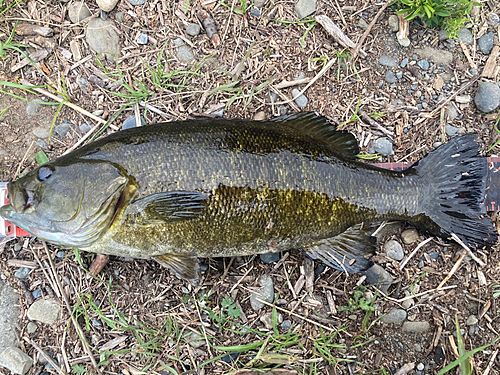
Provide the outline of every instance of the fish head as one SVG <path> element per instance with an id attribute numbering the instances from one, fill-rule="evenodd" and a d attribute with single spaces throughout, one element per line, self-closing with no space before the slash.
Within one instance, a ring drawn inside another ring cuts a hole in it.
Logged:
<path id="1" fill-rule="evenodd" d="M 64 165 L 53 163 L 44 164 L 21 178 L 7 185 L 10 203 L 0 208 L 0 216 L 41 239 L 61 246 L 87 247 L 91 245 L 106 232 L 117 212 L 124 203 L 124 193 L 128 191 L 129 179 L 119 167 L 107 162 L 84 161 Z"/>

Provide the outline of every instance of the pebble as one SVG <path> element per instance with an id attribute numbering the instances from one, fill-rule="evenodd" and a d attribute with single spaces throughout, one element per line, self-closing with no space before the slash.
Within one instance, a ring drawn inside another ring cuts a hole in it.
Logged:
<path id="1" fill-rule="evenodd" d="M 267 254 L 260 254 L 260 258 L 263 263 L 267 264 L 279 261 L 280 259 L 280 254 L 278 253 L 269 253 Z"/>
<path id="2" fill-rule="evenodd" d="M 423 363 L 419 363 L 417 366 L 417 370 L 419 371 L 423 371 L 425 366 L 424 365 Z"/>
<path id="3" fill-rule="evenodd" d="M 446 124 L 445 127 L 445 131 L 447 135 L 451 137 L 457 134 L 459 130 L 458 128 L 448 124 Z"/>
<path id="4" fill-rule="evenodd" d="M 407 299 L 402 302 L 402 307 L 407 310 L 411 308 L 414 304 L 415 303 L 413 298 L 409 298 L 411 299 Z"/>
<path id="5" fill-rule="evenodd" d="M 300 19 L 302 19 L 312 14 L 316 11 L 317 1 L 318 0 L 300 0 L 296 3 L 295 8 L 295 10 Z"/>
<path id="6" fill-rule="evenodd" d="M 403 76 L 403 72 L 399 71 L 400 72 L 396 72 L 396 77 L 397 79 L 401 79 Z"/>
<path id="7" fill-rule="evenodd" d="M 478 45 L 482 53 L 488 55 L 490 54 L 492 49 L 493 49 L 494 43 L 494 34 L 492 31 L 488 33 L 479 38 L 478 43 Z"/>
<path id="8" fill-rule="evenodd" d="M 261 15 L 261 10 L 258 8 L 253 8 L 250 12 L 251 15 L 255 17 L 260 17 Z"/>
<path id="9" fill-rule="evenodd" d="M 20 251 L 22 248 L 21 244 L 18 243 L 14 245 L 14 251 Z"/>
<path id="10" fill-rule="evenodd" d="M 438 32 L 438 36 L 439 40 L 443 41 L 448 39 L 447 35 L 446 34 L 446 30 L 442 29 Z"/>
<path id="11" fill-rule="evenodd" d="M 456 96 L 455 100 L 457 103 L 464 104 L 470 103 L 471 99 L 471 96 L 469 95 L 459 95 L 457 96 Z"/>
<path id="12" fill-rule="evenodd" d="M 406 37 L 404 38 L 400 38 L 398 37 L 397 39 L 399 44 L 404 47 L 408 47 L 411 43 L 410 39 Z"/>
<path id="13" fill-rule="evenodd" d="M 37 330 L 38 326 L 33 322 L 29 322 L 27 326 L 27 330 L 29 334 L 33 333 Z"/>
<path id="14" fill-rule="evenodd" d="M 40 299 L 34 302 L 29 308 L 27 312 L 28 319 L 39 321 L 50 325 L 54 324 L 57 320 L 59 316 L 60 311 L 60 307 L 56 300 L 52 298 L 48 299 Z"/>
<path id="15" fill-rule="evenodd" d="M 181 62 L 186 64 L 192 62 L 195 58 L 194 54 L 191 48 L 187 45 L 185 43 L 181 38 L 178 38 L 173 41 L 174 46 L 178 46 L 176 54 L 177 59 Z"/>
<path id="16" fill-rule="evenodd" d="M 40 104 L 36 102 L 30 102 L 27 104 L 26 111 L 29 116 L 33 116 L 36 115 L 38 108 Z"/>
<path id="17" fill-rule="evenodd" d="M 391 83 L 396 83 L 398 79 L 394 73 L 392 71 L 388 70 L 387 69 L 385 76 L 385 81 L 388 83 L 393 84 Z"/>
<path id="18" fill-rule="evenodd" d="M 415 229 L 407 229 L 401 233 L 401 237 L 404 243 L 407 244 L 411 244 L 417 241 L 418 241 L 419 237 L 418 231 Z"/>
<path id="19" fill-rule="evenodd" d="M 430 324 L 427 322 L 404 322 L 402 327 L 402 331 L 405 332 L 412 332 L 419 333 L 428 331 L 430 328 Z"/>
<path id="20" fill-rule="evenodd" d="M 388 138 L 386 137 L 383 137 L 376 139 L 374 143 L 374 148 L 375 152 L 380 154 L 383 156 L 387 156 L 392 155 L 394 154 L 393 149 L 392 141 Z"/>
<path id="21" fill-rule="evenodd" d="M 260 317 L 260 320 L 264 325 L 267 329 L 273 329 L 272 314 L 272 312 L 268 312 Z M 281 313 L 277 313 L 277 323 L 280 324 L 283 322 L 283 317 Z"/>
<path id="22" fill-rule="evenodd" d="M 94 317 L 92 321 L 92 325 L 95 327 L 101 327 L 103 324 L 101 320 L 97 318 Z"/>
<path id="23" fill-rule="evenodd" d="M 358 22 L 358 26 L 363 30 L 366 31 L 368 28 L 368 23 L 362 18 L 360 18 Z"/>
<path id="24" fill-rule="evenodd" d="M 488 17 L 488 22 L 489 22 L 494 25 L 500 23 L 500 16 L 499 18 L 498 14 L 491 12 Z"/>
<path id="25" fill-rule="evenodd" d="M 398 16 L 394 15 L 390 15 L 388 19 L 388 24 L 390 28 L 393 32 L 395 32 L 399 31 L 399 21 Z"/>
<path id="26" fill-rule="evenodd" d="M 122 130 L 124 130 L 134 128 L 136 127 L 136 121 L 135 116 L 130 116 L 123 122 L 122 126 Z M 146 123 L 146 121 L 145 119 L 141 117 L 141 124 L 143 127 Z"/>
<path id="27" fill-rule="evenodd" d="M 325 270 L 326 269 L 325 265 L 321 264 L 318 264 L 314 271 L 314 274 L 317 276 L 321 275 Z"/>
<path id="28" fill-rule="evenodd" d="M 183 338 L 185 342 L 189 344 L 191 347 L 195 348 L 199 348 L 207 344 L 203 337 L 197 333 L 190 331 L 186 334 L 185 334 Z"/>
<path id="29" fill-rule="evenodd" d="M 435 251 L 435 252 L 428 253 L 427 255 L 428 255 L 430 259 L 434 259 L 435 260 L 439 258 L 439 252 Z"/>
<path id="30" fill-rule="evenodd" d="M 220 359 L 226 363 L 230 363 L 233 362 L 239 357 L 240 353 L 234 352 L 236 353 L 231 353 L 224 356 Z"/>
<path id="31" fill-rule="evenodd" d="M 466 323 L 469 327 L 470 326 L 478 324 L 478 319 L 475 315 L 471 315 L 467 318 Z"/>
<path id="32" fill-rule="evenodd" d="M 266 119 L 266 113 L 263 111 L 258 111 L 254 116 L 254 120 L 259 121 L 267 120 Z"/>
<path id="33" fill-rule="evenodd" d="M 76 24 L 87 18 L 91 16 L 91 13 L 89 9 L 85 3 L 81 1 L 77 1 L 69 4 L 68 9 L 68 16 L 72 23 Z"/>
<path id="34" fill-rule="evenodd" d="M 274 288 L 273 279 L 269 275 L 265 274 L 260 277 L 259 282 L 261 288 L 256 292 L 252 293 L 250 297 L 250 301 L 252 308 L 256 311 L 261 309 L 266 305 L 262 302 L 258 300 L 264 301 L 268 303 L 272 303 L 274 299 Z"/>
<path id="35" fill-rule="evenodd" d="M 86 133 L 92 129 L 88 124 L 85 123 L 79 126 L 79 130 L 84 133 Z"/>
<path id="36" fill-rule="evenodd" d="M 71 129 L 69 124 L 65 123 L 63 123 L 61 124 L 56 126 L 55 128 L 55 132 L 62 138 L 64 138 L 68 133 L 70 129 Z"/>
<path id="37" fill-rule="evenodd" d="M 474 44 L 473 43 L 474 39 L 470 29 L 466 28 L 463 29 L 457 32 L 459 39 L 460 40 L 464 43 L 468 45 Z"/>
<path id="38" fill-rule="evenodd" d="M 116 12 L 115 16 L 116 20 L 120 23 L 123 22 L 124 14 L 124 12 Z"/>
<path id="39" fill-rule="evenodd" d="M 118 2 L 118 0 L 96 0 L 97 4 L 102 11 L 107 12 L 111 12 L 115 7 Z"/>
<path id="40" fill-rule="evenodd" d="M 56 253 L 56 257 L 60 258 L 64 258 L 65 254 L 66 255 L 65 251 L 61 251 L 63 250 L 59 251 Z"/>
<path id="41" fill-rule="evenodd" d="M 146 1 L 147 0 L 126 0 L 133 6 L 137 6 L 144 5 Z"/>
<path id="42" fill-rule="evenodd" d="M 398 65 L 397 61 L 393 58 L 385 55 L 381 55 L 379 59 L 379 63 L 384 66 L 390 67 L 394 67 L 398 66 Z"/>
<path id="43" fill-rule="evenodd" d="M 417 64 L 422 70 L 427 71 L 429 69 L 430 65 L 428 61 L 424 59 L 419 61 L 418 60 Z"/>
<path id="44" fill-rule="evenodd" d="M 16 347 L 9 347 L 1 352 L 0 357 L 0 361 L 1 365 L 9 369 L 12 373 L 17 374 L 26 374 L 32 366 L 33 362 L 32 358 Z"/>
<path id="45" fill-rule="evenodd" d="M 302 109 L 303 108 L 307 106 L 308 102 L 308 100 L 306 96 L 302 94 L 300 96 L 296 97 L 301 92 L 297 89 L 295 87 L 292 91 L 292 97 L 296 98 L 294 100 L 298 107 Z"/>
<path id="46" fill-rule="evenodd" d="M 433 63 L 437 65 L 448 65 L 452 64 L 454 58 L 453 53 L 439 49 L 427 46 L 421 50 L 416 50 L 416 52 L 420 57 L 422 59 L 432 59 Z"/>
<path id="47" fill-rule="evenodd" d="M 30 274 L 31 270 L 31 268 L 25 267 L 21 267 L 15 272 L 14 276 L 20 279 L 26 279 L 29 274 Z"/>
<path id="48" fill-rule="evenodd" d="M 390 286 L 394 281 L 392 277 L 384 268 L 377 264 L 374 265 L 362 273 L 366 276 L 366 283 L 370 285 L 375 284 L 379 284 L 378 287 L 385 293 L 387 293 Z"/>
<path id="49" fill-rule="evenodd" d="M 48 147 L 45 141 L 41 139 L 38 139 L 36 142 L 37 145 L 41 148 L 45 150 L 48 150 Z"/>
<path id="50" fill-rule="evenodd" d="M 405 320 L 407 316 L 407 312 L 405 310 L 401 309 L 395 309 L 397 308 L 393 309 L 388 313 L 380 318 L 380 322 L 387 324 L 402 324 Z"/>
<path id="51" fill-rule="evenodd" d="M 193 37 L 199 35 L 201 31 L 201 28 L 199 24 L 195 23 L 190 23 L 186 28 L 186 32 L 188 35 Z"/>
<path id="52" fill-rule="evenodd" d="M 391 258 L 391 259 L 399 261 L 403 259 L 404 257 L 404 252 L 402 247 L 400 243 L 394 240 L 388 240 L 384 245 L 384 250 L 386 251 L 387 257 Z"/>
<path id="53" fill-rule="evenodd" d="M 42 293 L 40 289 L 39 288 L 32 291 L 32 295 L 34 299 L 37 299 L 42 297 Z"/>
<path id="54" fill-rule="evenodd" d="M 292 325 L 292 322 L 289 320 L 284 320 L 281 324 L 281 328 L 285 331 L 289 331 Z"/>
<path id="55" fill-rule="evenodd" d="M 401 62 L 400 66 L 403 68 L 405 68 L 407 65 L 409 61 L 409 59 L 408 58 L 404 58 Z"/>
<path id="56" fill-rule="evenodd" d="M 445 357 L 443 349 L 441 346 L 437 346 L 435 350 L 435 361 L 437 364 L 441 364 L 444 361 Z"/>
<path id="57" fill-rule="evenodd" d="M 141 33 L 137 39 L 137 44 L 142 45 L 146 45 L 148 42 L 148 35 L 144 33 Z"/>
<path id="58" fill-rule="evenodd" d="M 479 86 L 474 99 L 477 108 L 482 112 L 490 112 L 494 110 L 499 106 L 500 102 L 500 88 L 497 84 L 490 82 L 482 82 Z"/>
<path id="59" fill-rule="evenodd" d="M 86 36 L 86 40 L 92 50 L 98 54 L 105 53 L 107 61 L 115 62 L 120 53 L 120 39 L 113 27 L 113 22 L 109 20 L 103 20 L 100 18 L 95 18 L 90 20 L 87 26 Z"/>

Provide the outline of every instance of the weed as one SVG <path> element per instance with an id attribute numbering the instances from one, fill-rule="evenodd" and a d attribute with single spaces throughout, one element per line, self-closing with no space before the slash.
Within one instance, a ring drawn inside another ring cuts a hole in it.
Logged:
<path id="1" fill-rule="evenodd" d="M 248 3 L 247 0 L 240 0 L 240 7 L 233 7 L 228 5 L 221 1 L 220 0 L 219 4 L 227 8 L 232 10 L 235 13 L 241 15 L 245 14 L 247 10 L 253 6 L 253 0 L 252 1 L 251 3 Z"/>
<path id="2" fill-rule="evenodd" d="M 381 155 L 377 153 L 373 153 L 375 154 L 358 154 L 357 157 L 364 160 L 373 160 L 378 159 Z"/>
<path id="3" fill-rule="evenodd" d="M 41 150 L 35 153 L 35 159 L 38 165 L 40 166 L 49 162 L 49 159 L 43 150 Z"/>
<path id="4" fill-rule="evenodd" d="M 500 122 L 500 113 L 499 111 L 499 115 L 496 122 L 494 126 L 494 130 L 500 135 L 500 130 L 498 129 L 498 125 Z M 490 152 L 493 149 L 499 144 L 500 144 L 500 139 L 496 141 L 486 152 Z"/>
<path id="5" fill-rule="evenodd" d="M 491 287 L 492 291 L 493 298 L 496 299 L 500 297 L 500 284 L 496 284 Z"/>
<path id="6" fill-rule="evenodd" d="M 77 364 L 72 366 L 72 369 L 76 375 L 83 375 L 87 373 L 87 371 L 86 367 L 81 364 Z"/>
<path id="7" fill-rule="evenodd" d="M 362 286 L 358 286 L 354 291 L 353 296 L 354 298 L 349 298 L 349 305 L 340 307 L 340 312 L 345 312 L 354 311 L 360 309 L 368 311 L 374 311 L 373 302 L 368 302 L 365 297 L 366 287 Z"/>
<path id="8" fill-rule="evenodd" d="M 4 115 L 9 109 L 13 107 L 11 104 L 10 106 L 8 106 L 2 110 L 0 112 L 0 121 Z"/>
<path id="9" fill-rule="evenodd" d="M 6 58 L 7 54 L 7 50 L 10 49 L 14 50 L 26 57 L 28 57 L 20 48 L 28 47 L 27 46 L 20 44 L 12 43 L 13 38 L 15 34 L 15 30 L 17 26 L 17 22 L 10 35 L 6 41 L 2 43 L 0 40 L 0 56 L 3 60 Z M 3 13 L 1 12 L 0 12 L 1 15 Z"/>
<path id="10" fill-rule="evenodd" d="M 342 130 L 343 127 L 348 124 L 354 122 L 356 122 L 360 117 L 358 114 L 361 103 L 361 96 L 360 96 L 354 112 L 352 116 L 346 121 L 340 124 L 337 128 L 338 130 Z"/>
<path id="11" fill-rule="evenodd" d="M 4 14 L 6 12 L 10 9 L 16 6 L 22 2 L 22 0 L 12 0 L 9 2 L 8 2 L 5 0 L 0 0 L 0 15 Z"/>

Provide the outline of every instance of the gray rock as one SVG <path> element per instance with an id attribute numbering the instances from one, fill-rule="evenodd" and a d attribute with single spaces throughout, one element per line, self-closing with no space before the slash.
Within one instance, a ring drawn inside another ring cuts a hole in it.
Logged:
<path id="1" fill-rule="evenodd" d="M 37 137 L 43 139 L 47 139 L 49 136 L 50 132 L 50 128 L 39 126 L 40 127 L 35 127 L 32 131 L 33 134 Z"/>
<path id="2" fill-rule="evenodd" d="M 0 335 L 0 352 L 1 352 L 10 347 L 18 347 L 18 342 L 15 330 L 15 327 L 20 313 L 18 301 L 18 293 L 9 285 L 4 282 L 0 282 Z"/>
<path id="3" fill-rule="evenodd" d="M 25 279 L 30 274 L 31 270 L 31 268 L 25 267 L 21 267 L 15 272 L 14 276 L 20 279 Z"/>
<path id="4" fill-rule="evenodd" d="M 147 0 L 127 0 L 131 5 L 136 6 L 144 5 L 146 1 Z"/>
<path id="5" fill-rule="evenodd" d="M 279 98 L 278 94 L 274 92 L 270 91 L 271 92 L 268 92 L 267 100 L 272 103 L 277 102 Z"/>
<path id="6" fill-rule="evenodd" d="M 260 277 L 259 284 L 260 282 L 261 287 L 258 291 L 251 294 L 250 298 L 250 302 L 252 307 L 255 311 L 259 310 L 266 305 L 262 302 L 258 300 L 264 301 L 268 303 L 272 303 L 274 299 L 274 286 L 272 278 L 269 275 L 265 274 Z"/>
<path id="7" fill-rule="evenodd" d="M 280 260 L 280 254 L 278 253 L 269 253 L 267 254 L 260 254 L 260 258 L 262 261 L 263 262 L 267 264 L 274 262 L 276 262 Z"/>
<path id="8" fill-rule="evenodd" d="M 467 318 L 466 323 L 469 327 L 470 326 L 478 324 L 479 320 L 478 319 L 475 315 L 471 315 Z"/>
<path id="9" fill-rule="evenodd" d="M 38 326 L 33 322 L 29 322 L 27 326 L 27 330 L 29 334 L 33 333 L 37 330 Z"/>
<path id="10" fill-rule="evenodd" d="M 474 99 L 477 108 L 482 112 L 490 112 L 494 110 L 499 106 L 500 102 L 500 88 L 497 84 L 490 82 L 482 82 L 479 86 Z"/>
<path id="11" fill-rule="evenodd" d="M 115 7 L 118 1 L 119 0 L 96 0 L 97 4 L 102 11 L 107 12 L 111 12 Z"/>
<path id="12" fill-rule="evenodd" d="M 405 332 L 412 332 L 419 333 L 428 331 L 430 328 L 430 324 L 427 322 L 404 322 L 402 327 L 402 331 Z"/>
<path id="13" fill-rule="evenodd" d="M 22 245 L 18 243 L 14 245 L 14 251 L 16 251 L 16 252 L 21 250 L 22 249 Z"/>
<path id="14" fill-rule="evenodd" d="M 394 240 L 388 240 L 384 245 L 384 249 L 388 257 L 394 260 L 401 261 L 404 257 L 404 252 L 402 247 L 400 243 Z"/>
<path id="15" fill-rule="evenodd" d="M 400 66 L 403 68 L 405 68 L 407 65 L 409 61 L 409 59 L 408 58 L 404 58 L 401 63 Z"/>
<path id="16" fill-rule="evenodd" d="M 95 18 L 88 22 L 86 33 L 86 40 L 92 50 L 99 54 L 104 53 L 108 61 L 116 61 L 120 54 L 120 39 L 113 27 L 113 22 L 109 20 L 103 20 L 100 18 Z"/>
<path id="17" fill-rule="evenodd" d="M 398 16 L 394 15 L 390 15 L 388 20 L 388 24 L 390 28 L 393 32 L 395 32 L 399 31 L 399 21 Z"/>
<path id="18" fill-rule="evenodd" d="M 41 139 L 38 139 L 36 142 L 37 145 L 41 148 L 45 150 L 48 150 L 48 147 L 45 141 Z"/>
<path id="19" fill-rule="evenodd" d="M 445 107 L 447 112 L 448 118 L 450 120 L 452 120 L 458 117 L 459 115 L 458 111 L 457 110 L 454 105 L 449 104 Z"/>
<path id="20" fill-rule="evenodd" d="M 470 29 L 466 28 L 463 29 L 457 32 L 459 39 L 460 40 L 464 43 L 468 45 L 474 44 L 473 43 L 474 39 Z"/>
<path id="21" fill-rule="evenodd" d="M 3 350 L 0 354 L 0 364 L 8 369 L 15 374 L 19 374 L 23 375 L 27 373 L 33 364 L 32 358 L 23 352 L 17 347 L 10 347 Z"/>
<path id="22" fill-rule="evenodd" d="M 79 126 L 79 130 L 84 133 L 85 133 L 91 130 L 93 128 L 88 125 L 88 124 L 85 123 Z"/>
<path id="23" fill-rule="evenodd" d="M 146 45 L 148 42 L 148 35 L 144 33 L 141 33 L 137 39 L 137 44 L 142 45 Z"/>
<path id="24" fill-rule="evenodd" d="M 419 235 L 417 230 L 415 229 L 407 229 L 401 233 L 401 237 L 404 243 L 407 244 L 411 244 L 419 240 Z"/>
<path id="25" fill-rule="evenodd" d="M 29 116 L 33 116 L 36 115 L 38 108 L 40 104 L 37 102 L 30 102 L 27 104 L 26 111 Z"/>
<path id="26" fill-rule="evenodd" d="M 458 128 L 448 124 L 446 124 L 445 127 L 445 131 L 447 135 L 451 137 L 457 134 L 459 130 Z"/>
<path id="27" fill-rule="evenodd" d="M 60 311 L 60 307 L 56 300 L 52 298 L 48 299 L 41 299 L 34 302 L 29 308 L 27 312 L 28 318 L 32 320 L 40 321 L 40 322 L 52 325 L 56 322 L 59 316 Z"/>
<path id="28" fill-rule="evenodd" d="M 384 66 L 390 67 L 394 67 L 398 66 L 398 65 L 397 61 L 393 58 L 385 55 L 381 55 L 379 59 L 379 63 Z"/>
<path id="29" fill-rule="evenodd" d="M 123 122 L 122 126 L 122 130 L 130 129 L 136 127 L 136 121 L 135 116 L 130 116 Z M 145 119 L 141 117 L 141 124 L 143 127 L 146 123 Z"/>
<path id="30" fill-rule="evenodd" d="M 186 334 L 185 334 L 183 338 L 185 342 L 189 344 L 191 347 L 195 348 L 199 348 L 207 344 L 203 336 L 191 331 L 190 331 Z"/>
<path id="31" fill-rule="evenodd" d="M 32 290 L 32 295 L 34 299 L 38 299 L 38 298 L 42 297 L 42 293 L 40 289 L 38 288 L 33 291 Z"/>
<path id="32" fill-rule="evenodd" d="M 478 43 L 478 45 L 482 53 L 488 55 L 490 54 L 492 49 L 493 49 L 494 43 L 494 34 L 492 31 L 488 33 L 479 38 Z"/>
<path id="33" fill-rule="evenodd" d="M 64 138 L 68 133 L 71 128 L 69 124 L 65 123 L 60 124 L 55 127 L 55 132 L 62 138 Z"/>
<path id="34" fill-rule="evenodd" d="M 77 1 L 69 4 L 68 9 L 68 16 L 72 23 L 76 24 L 87 18 L 91 16 L 91 13 L 89 9 L 85 3 L 81 1 Z"/>
<path id="35" fill-rule="evenodd" d="M 318 0 L 300 0 L 296 3 L 295 8 L 295 10 L 300 19 L 302 19 L 312 14 L 316 11 L 317 1 Z"/>
<path id="36" fill-rule="evenodd" d="M 201 31 L 201 28 L 199 24 L 195 23 L 191 23 L 187 26 L 186 31 L 186 32 L 188 35 L 193 37 L 199 35 Z"/>
<path id="37" fill-rule="evenodd" d="M 267 329 L 273 329 L 272 314 L 272 312 L 268 312 L 260 317 L 260 320 L 264 325 Z M 283 322 L 283 317 L 281 313 L 277 313 L 277 323 L 280 324 Z"/>
<path id="38" fill-rule="evenodd" d="M 251 15 L 255 17 L 260 17 L 261 15 L 261 10 L 258 8 L 253 8 L 250 12 Z"/>
<path id="39" fill-rule="evenodd" d="M 399 44 L 404 47 L 408 47 L 411 43 L 410 39 L 406 37 L 404 38 L 397 38 Z"/>
<path id="40" fill-rule="evenodd" d="M 119 11 L 121 12 L 116 12 L 115 17 L 116 19 L 119 23 L 123 22 L 124 14 L 124 12 Z"/>
<path id="41" fill-rule="evenodd" d="M 396 77 L 397 79 L 401 79 L 403 76 L 403 72 L 399 71 L 400 72 L 396 72 Z"/>
<path id="42" fill-rule="evenodd" d="M 368 28 L 368 23 L 363 19 L 365 18 L 360 18 L 358 22 L 358 26 L 363 30 L 366 31 Z"/>
<path id="43" fill-rule="evenodd" d="M 492 25 L 496 25 L 496 24 L 500 23 L 500 16 L 499 18 L 498 14 L 491 12 L 488 17 L 488 22 L 492 24 Z"/>
<path id="44" fill-rule="evenodd" d="M 417 366 L 417 370 L 420 371 L 424 370 L 425 366 L 423 363 L 419 363 Z"/>
<path id="45" fill-rule="evenodd" d="M 56 257 L 60 258 L 64 258 L 65 254 L 66 254 L 65 251 L 61 251 L 63 250 L 59 251 L 56 253 Z"/>
<path id="46" fill-rule="evenodd" d="M 383 268 L 379 264 L 375 264 L 367 270 L 362 273 L 366 276 L 366 283 L 370 285 L 374 284 L 378 284 L 377 287 L 386 294 L 390 286 L 394 281 L 391 275 Z"/>
<path id="47" fill-rule="evenodd" d="M 392 309 L 389 313 L 381 317 L 380 321 L 383 323 L 388 324 L 402 324 L 405 320 L 407 316 L 407 312 L 405 310 L 401 309 Z"/>
<path id="48" fill-rule="evenodd" d="M 388 70 L 387 69 L 385 76 L 385 81 L 390 84 L 395 83 L 396 83 L 398 79 L 394 73 L 392 71 Z"/>
<path id="49" fill-rule="evenodd" d="M 94 317 L 92 320 L 92 325 L 95 327 L 102 327 L 103 324 L 101 320 Z"/>
<path id="50" fill-rule="evenodd" d="M 430 66 L 428 61 L 424 59 L 419 61 L 418 60 L 417 64 L 422 70 L 426 71 L 428 70 Z"/>
<path id="51" fill-rule="evenodd" d="M 376 153 L 378 153 L 384 156 L 394 155 L 393 148 L 392 141 L 388 138 L 386 137 L 383 137 L 376 139 L 373 146 Z"/>
<path id="52" fill-rule="evenodd" d="M 450 65 L 453 61 L 454 58 L 452 52 L 446 51 L 428 46 L 421 50 L 414 50 L 422 59 L 432 59 L 433 63 L 439 65 Z"/>
<path id="53" fill-rule="evenodd" d="M 174 45 L 178 46 L 176 56 L 180 62 L 184 63 L 188 63 L 192 62 L 195 58 L 194 54 L 192 50 L 189 46 L 185 45 L 185 42 L 180 38 L 178 38 L 173 41 Z"/>
<path id="54" fill-rule="evenodd" d="M 446 30 L 442 29 L 438 32 L 438 36 L 441 41 L 447 40 L 448 38 L 446 34 Z"/>
<path id="55" fill-rule="evenodd" d="M 284 320 L 282 324 L 281 323 L 281 328 L 285 331 L 289 331 L 292 325 L 292 322 L 289 320 Z"/>
<path id="56" fill-rule="evenodd" d="M 294 100 L 298 107 L 302 109 L 303 108 L 307 106 L 308 102 L 308 100 L 306 96 L 302 94 L 300 95 L 299 96 L 300 92 L 298 89 L 294 88 L 292 91 L 292 97 L 296 98 Z M 298 97 L 296 96 L 299 95 Z"/>
<path id="57" fill-rule="evenodd" d="M 254 0 L 254 7 L 259 8 L 259 9 L 263 8 L 267 1 L 268 0 Z"/>
<path id="58" fill-rule="evenodd" d="M 402 302 L 402 307 L 407 310 L 411 308 L 414 304 L 415 303 L 413 298 L 409 298 L 411 299 L 407 299 Z"/>

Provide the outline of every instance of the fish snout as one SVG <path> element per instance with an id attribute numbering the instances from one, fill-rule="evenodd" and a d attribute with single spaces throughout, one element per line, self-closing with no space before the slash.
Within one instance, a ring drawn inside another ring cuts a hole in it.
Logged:
<path id="1" fill-rule="evenodd" d="M 35 196 L 34 191 L 26 189 L 16 189 L 8 185 L 9 196 L 10 202 L 16 213 L 28 213 L 34 205 L 35 201 L 34 196 Z"/>

